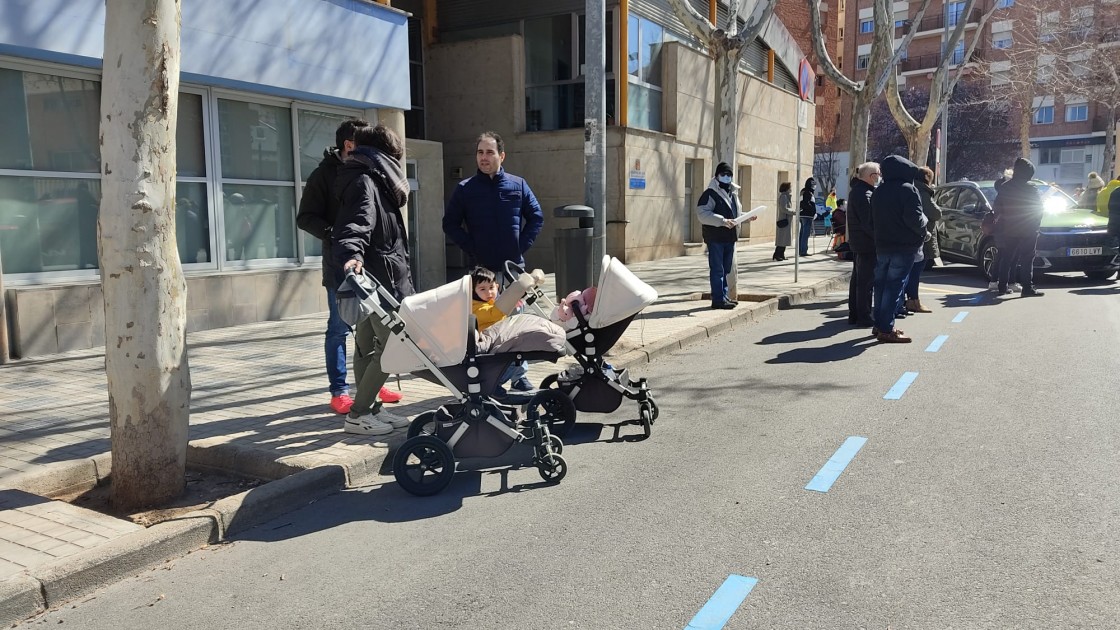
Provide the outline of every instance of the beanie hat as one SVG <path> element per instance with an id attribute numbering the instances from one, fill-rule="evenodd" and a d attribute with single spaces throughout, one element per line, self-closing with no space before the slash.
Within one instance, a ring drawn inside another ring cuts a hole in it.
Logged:
<path id="1" fill-rule="evenodd" d="M 715 172 L 716 176 L 725 175 L 733 175 L 733 169 L 726 163 L 722 162 L 717 165 Z"/>
<path id="2" fill-rule="evenodd" d="M 1091 172 L 1088 176 L 1088 189 L 1095 189 L 1104 188 L 1106 185 L 1103 179 L 1095 172 Z"/>

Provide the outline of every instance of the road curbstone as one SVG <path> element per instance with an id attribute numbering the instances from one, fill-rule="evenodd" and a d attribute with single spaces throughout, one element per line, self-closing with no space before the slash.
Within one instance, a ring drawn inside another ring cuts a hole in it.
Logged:
<path id="1" fill-rule="evenodd" d="M 44 603 L 48 609 L 165 562 L 170 559 L 184 555 L 216 540 L 216 524 L 211 517 L 183 517 L 125 535 L 99 546 L 34 569 L 29 573 L 41 584 Z"/>
<path id="2" fill-rule="evenodd" d="M 46 604 L 41 583 L 30 576 L 22 574 L 0 581 L 0 625 L 6 626 L 26 619 L 42 612 L 46 609 Z"/>
<path id="3" fill-rule="evenodd" d="M 10 488 L 45 497 L 54 497 L 72 492 L 79 492 L 96 486 L 98 477 L 96 465 L 91 458 L 80 459 L 44 464 L 32 471 L 18 474 L 10 479 Z"/>
<path id="4" fill-rule="evenodd" d="M 210 509 L 218 514 L 219 522 L 217 526 L 224 537 L 228 537 L 283 514 L 300 508 L 314 500 L 333 494 L 344 488 L 346 481 L 346 472 L 341 465 L 331 465 L 304 470 L 241 493 L 214 502 Z"/>
<path id="5" fill-rule="evenodd" d="M 249 448 L 224 442 L 222 436 L 191 441 L 188 445 L 186 454 L 188 466 L 205 470 L 231 472 L 248 477 L 271 480 L 283 478 L 301 471 L 305 468 L 290 465 L 279 461 L 275 452 Z"/>

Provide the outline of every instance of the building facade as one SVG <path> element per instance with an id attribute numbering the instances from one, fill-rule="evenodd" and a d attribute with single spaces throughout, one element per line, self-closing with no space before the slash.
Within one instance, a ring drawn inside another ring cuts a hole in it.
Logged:
<path id="1" fill-rule="evenodd" d="M 295 227 L 295 214 L 305 181 L 321 159 L 340 121 L 356 116 L 384 121 L 404 131 L 403 112 L 410 109 L 408 21 L 405 12 L 369 2 L 309 2 L 298 0 L 184 0 L 182 8 L 182 58 L 177 137 L 177 241 L 189 291 L 188 330 L 199 330 L 324 311 L 326 306 L 320 275 L 321 243 Z M 97 217 L 100 201 L 99 110 L 104 3 L 99 0 L 9 0 L 0 4 L 0 103 L 6 115 L 0 120 L 0 251 L 8 344 L 6 356 L 25 357 L 102 345 L 104 332 L 97 252 Z M 429 219 L 442 209 L 442 149 L 435 143 L 409 140 L 407 169 L 414 188 L 409 215 L 420 284 L 443 282 L 443 248 L 418 248 L 425 230 L 440 235 L 438 223 Z M 334 55 L 337 41 L 378 41 L 378 55 Z M 433 205 L 429 212 L 419 212 L 422 199 Z"/>
<path id="2" fill-rule="evenodd" d="M 1115 3 L 1097 0 L 979 0 L 967 15 L 964 0 L 932 0 L 922 20 L 915 21 L 920 2 L 894 2 L 895 41 L 899 42 L 911 27 L 916 31 L 897 68 L 900 89 L 917 86 L 928 89 L 934 72 L 945 56 L 950 56 L 950 71 L 966 73 L 961 81 L 977 81 L 990 88 L 993 105 L 1013 108 L 1009 118 L 1016 121 L 1019 109 L 1005 96 L 1011 83 L 1033 91 L 1028 99 L 1030 158 L 1038 166 L 1038 178 L 1057 183 L 1068 191 L 1085 182 L 1089 171 L 1109 172 L 1113 165 L 1105 164 L 1105 134 L 1114 121 L 1109 120 L 1102 105 L 1045 81 L 1048 66 L 1054 64 L 1045 44 L 1080 24 L 1091 25 L 1103 19 L 1114 19 Z M 854 9 L 847 12 L 843 60 L 853 63 L 854 80 L 865 80 L 874 30 L 872 1 L 854 0 Z M 962 20 L 966 25 L 965 35 L 953 50 L 946 50 L 948 35 Z M 993 7 L 995 11 L 983 30 L 978 33 L 981 17 Z M 965 58 L 970 40 L 978 35 L 980 41 L 971 57 Z M 1037 75 L 1022 76 L 1023 69 L 1037 64 Z M 1017 129 L 1008 129 L 1008 139 L 1017 142 L 1020 135 Z M 993 178 L 999 173 L 971 173 L 973 178 Z M 845 113 L 850 112 L 851 100 L 845 98 Z M 949 136 L 949 142 L 964 141 Z"/>
<path id="3" fill-rule="evenodd" d="M 483 12 L 470 0 L 439 0 L 424 4 L 425 31 L 436 25 L 425 59 L 427 137 L 443 144 L 447 194 L 461 179 L 475 174 L 475 139 L 482 130 L 495 130 L 505 138 L 508 170 L 526 178 L 546 211 L 545 229 L 527 257 L 529 265 L 552 268 L 554 229 L 566 226 L 551 215 L 554 207 L 583 202 L 584 120 L 583 38 L 587 26 L 583 0 L 556 0 L 552 2 L 492 1 Z M 711 178 L 716 164 L 712 137 L 716 112 L 714 64 L 675 15 L 668 0 L 607 0 L 607 126 L 606 244 L 608 252 L 628 262 L 680 255 L 701 238 L 693 206 Z M 813 146 L 813 104 L 802 108 L 804 130 L 798 134 L 798 67 L 805 54 L 776 17 L 744 54 L 740 75 L 741 91 L 737 170 L 745 206 L 767 205 L 767 215 L 744 230 L 753 238 L 772 236 L 778 184 L 811 173 Z M 455 246 L 448 246 L 449 268 L 467 264 Z M 691 0 L 701 15 L 710 15 L 708 0 Z M 726 24 L 726 2 L 714 6 L 719 24 Z M 801 161 L 796 160 L 799 135 Z"/>

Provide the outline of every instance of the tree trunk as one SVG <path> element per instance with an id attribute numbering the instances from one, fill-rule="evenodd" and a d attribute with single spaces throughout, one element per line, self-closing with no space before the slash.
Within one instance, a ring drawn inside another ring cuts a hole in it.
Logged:
<path id="1" fill-rule="evenodd" d="M 739 114 L 738 105 L 739 98 L 738 77 L 739 49 L 728 49 L 725 41 L 713 42 L 712 49 L 716 56 L 716 69 L 719 94 L 719 115 L 715 117 L 714 136 L 717 140 L 716 151 L 716 161 L 729 163 L 736 178 L 738 173 L 737 162 L 737 135 Z M 738 259 L 733 250 L 731 271 L 728 275 L 728 293 L 731 300 L 738 300 L 737 279 Z M 743 200 L 745 206 L 750 200 Z"/>
<path id="2" fill-rule="evenodd" d="M 920 127 L 910 130 L 902 130 L 906 139 L 909 151 L 909 160 L 918 166 L 927 166 L 931 141 L 931 136 L 929 132 L 924 133 Z"/>
<path id="3" fill-rule="evenodd" d="M 179 0 L 107 0 L 101 114 L 102 198 L 98 224 L 100 265 L 105 307 L 106 369 L 109 398 L 112 460 L 111 495 L 114 506 L 125 509 L 159 504 L 180 495 L 185 485 L 185 467 L 189 410 L 190 380 L 185 342 L 186 288 L 175 240 L 175 142 L 180 63 L 180 30 L 181 8 Z"/>
<path id="4" fill-rule="evenodd" d="M 859 165 L 867 161 L 869 121 L 870 117 L 872 96 L 867 89 L 854 93 L 853 98 L 852 119 L 850 125 L 850 138 L 849 161 L 850 169 L 854 169 Z"/>
<path id="5" fill-rule="evenodd" d="M 1020 143 L 1020 149 L 1021 157 L 1029 158 L 1031 149 L 1029 136 L 1031 123 L 1032 112 L 1029 107 L 1022 107 L 1020 113 L 1019 127 Z"/>
<path id="6" fill-rule="evenodd" d="M 1116 130 L 1118 122 L 1117 117 L 1117 105 L 1108 109 L 1109 113 L 1107 127 L 1105 135 L 1104 160 L 1104 164 L 1101 172 L 1102 176 L 1107 173 L 1106 181 L 1116 177 L 1120 176 L 1116 168 L 1117 144 L 1117 139 Z"/>

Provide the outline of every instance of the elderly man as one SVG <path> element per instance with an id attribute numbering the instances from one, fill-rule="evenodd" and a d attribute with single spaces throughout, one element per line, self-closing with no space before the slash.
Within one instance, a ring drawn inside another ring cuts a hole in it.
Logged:
<path id="1" fill-rule="evenodd" d="M 867 162 L 857 167 L 856 176 L 851 179 L 849 199 L 847 204 L 846 227 L 847 242 L 854 256 L 852 277 L 849 285 L 848 320 L 849 324 L 861 327 L 871 327 L 875 325 L 872 314 L 873 288 L 876 262 L 875 243 L 871 202 L 872 195 L 881 178 L 879 163 Z"/>
<path id="2" fill-rule="evenodd" d="M 913 181 L 921 176 L 916 165 L 901 156 L 890 155 L 881 162 L 882 183 L 871 196 L 876 256 L 875 287 L 876 297 L 874 309 L 877 339 L 885 343 L 908 343 L 912 340 L 894 327 L 896 315 L 900 309 L 908 276 L 929 234 L 921 196 Z"/>

